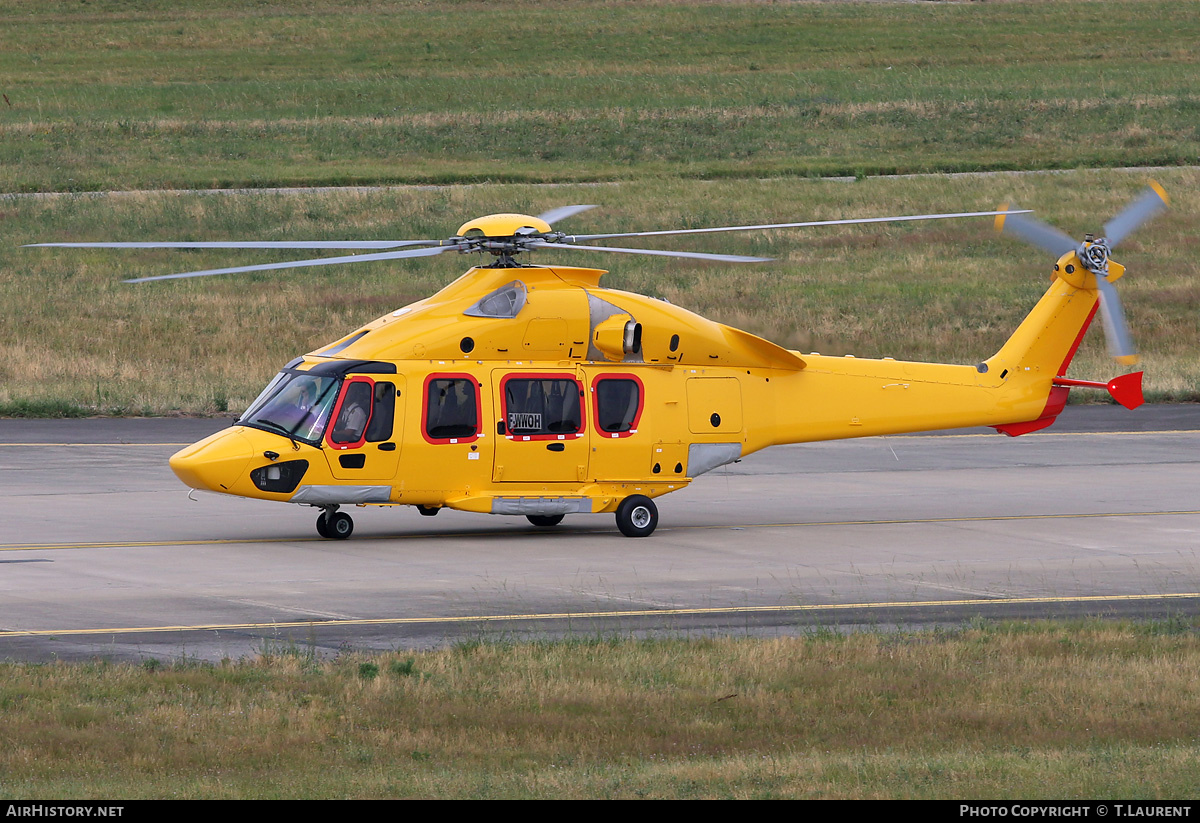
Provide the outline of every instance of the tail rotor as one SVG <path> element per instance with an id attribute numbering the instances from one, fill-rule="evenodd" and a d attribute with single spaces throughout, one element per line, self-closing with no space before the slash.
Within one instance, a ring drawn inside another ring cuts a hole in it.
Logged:
<path id="1" fill-rule="evenodd" d="M 1075 259 L 1085 271 L 1094 275 L 1095 286 L 1099 294 L 1101 315 L 1110 355 L 1123 365 L 1134 365 L 1138 359 L 1119 296 L 1114 283 L 1125 270 L 1118 264 L 1110 262 L 1110 253 L 1118 244 L 1139 227 L 1167 208 L 1169 199 L 1164 189 L 1156 182 L 1151 182 L 1147 189 L 1118 214 L 1104 225 L 1105 236 L 1097 238 L 1088 233 L 1082 243 L 1078 243 L 1060 230 L 1024 213 L 1001 215 L 996 218 L 996 229 L 1003 234 L 1014 237 L 1053 254 L 1068 275 L 1073 273 Z M 1016 208 L 1009 204 L 1000 209 Z M 1069 254 L 1073 260 L 1062 261 Z"/>

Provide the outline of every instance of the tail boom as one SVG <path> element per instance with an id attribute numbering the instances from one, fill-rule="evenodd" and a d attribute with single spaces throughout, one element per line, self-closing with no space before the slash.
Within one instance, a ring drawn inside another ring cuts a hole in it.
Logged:
<path id="1" fill-rule="evenodd" d="M 1104 384 L 1066 379 L 1065 373 L 1097 311 L 1099 296 L 1093 282 L 1073 283 L 1059 276 L 994 357 L 975 366 L 805 355 L 806 369 L 774 378 L 774 393 L 761 397 L 763 406 L 771 407 L 773 421 L 765 426 L 763 443 L 746 443 L 745 454 L 769 445 L 980 426 L 990 426 L 1014 436 L 1050 426 L 1063 408 L 1071 387 L 1104 388 L 1130 409 L 1140 403 L 1140 376 L 1127 375 Z"/>

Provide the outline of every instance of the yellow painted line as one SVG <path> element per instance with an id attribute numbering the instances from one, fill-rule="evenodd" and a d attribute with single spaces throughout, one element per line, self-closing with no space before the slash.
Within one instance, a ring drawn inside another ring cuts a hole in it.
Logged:
<path id="1" fill-rule="evenodd" d="M 127 447 L 150 446 L 181 447 L 193 444 L 189 443 L 150 442 L 142 443 L 100 443 L 78 442 L 30 442 L 26 443 L 18 442 L 0 443 L 0 447 L 86 447 L 90 448 L 99 447 Z"/>
<path id="2" fill-rule="evenodd" d="M 37 544 L 16 544 L 0 546 L 0 551 L 30 551 L 87 549 L 194 546 L 234 544 L 246 544 L 324 541 L 324 538 L 232 538 L 222 539 L 164 541 L 147 541 Z"/>
<path id="3" fill-rule="evenodd" d="M 659 531 L 665 533 L 697 531 L 849 526 L 920 525 L 954 523 L 992 522 L 1129 517 L 1188 516 L 1200 515 L 1200 510 L 1175 510 L 1105 513 L 1006 515 L 915 519 L 823 521 L 782 523 L 734 524 L 660 527 Z M 266 538 L 249 537 L 241 538 L 163 541 L 93 542 L 0 545 L 0 552 L 69 550 L 123 548 L 204 546 L 209 545 L 289 543 L 328 543 L 328 539 L 316 537 Z M 463 539 L 489 537 L 513 537 L 550 539 L 557 535 L 562 538 L 584 534 L 608 533 L 610 529 L 598 527 L 584 531 L 476 531 L 424 532 L 412 534 L 362 535 L 361 540 L 376 540 Z"/>
<path id="4" fill-rule="evenodd" d="M 248 545 L 278 543 L 327 543 L 338 545 L 326 538 L 313 537 L 269 538 L 252 537 L 242 538 L 191 540 L 70 543 L 26 544 L 0 545 L 0 552 L 157 547 L 179 547 L 235 544 Z M 386 534 L 363 536 L 361 541 L 435 539 L 464 539 L 480 537 L 518 537 L 544 539 L 554 536 L 555 532 L 549 530 L 529 531 L 517 531 L 426 532 L 411 534 Z M 609 529 L 595 529 L 587 533 L 607 532 Z M 571 536 L 560 532 L 560 536 Z M 578 536 L 579 530 L 572 533 Z"/>
<path id="5" fill-rule="evenodd" d="M 469 615 L 465 616 L 344 619 L 340 620 L 186 625 L 2 631 L 0 637 L 157 633 L 193 631 L 217 631 L 331 627 L 420 625 L 489 622 L 579 619 L 585 618 L 642 617 L 803 613 L 808 612 L 893 609 L 926 607 L 1119 602 L 1136 602 L 1158 600 L 1200 599 L 1200 592 L 1187 593 L 1127 595 L 1104 595 L 1061 597 L 1027 597 L 894 602 L 779 606 L 724 607 L 518 614 Z"/>

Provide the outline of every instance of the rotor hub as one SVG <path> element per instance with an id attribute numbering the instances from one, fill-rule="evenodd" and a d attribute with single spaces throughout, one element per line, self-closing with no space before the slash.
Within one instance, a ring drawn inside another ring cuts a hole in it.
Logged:
<path id="1" fill-rule="evenodd" d="M 1081 245 L 1077 253 L 1084 267 L 1094 274 L 1101 275 L 1107 275 L 1110 250 L 1106 237 L 1094 241 L 1089 235 Z"/>
<path id="2" fill-rule="evenodd" d="M 514 260 L 514 256 L 522 252 L 532 250 L 539 243 L 558 242 L 566 235 L 553 231 L 549 223 L 543 218 L 513 213 L 502 213 L 476 218 L 462 225 L 455 236 L 447 242 L 456 247 L 460 253 L 489 253 L 497 258 L 492 267 L 517 267 L 521 265 Z"/>
<path id="3" fill-rule="evenodd" d="M 511 213 L 499 213 L 476 218 L 463 224 L 457 231 L 458 236 L 470 239 L 475 238 L 486 238 L 495 239 L 531 236 L 550 233 L 552 230 L 550 224 L 541 218 L 527 215 Z"/>

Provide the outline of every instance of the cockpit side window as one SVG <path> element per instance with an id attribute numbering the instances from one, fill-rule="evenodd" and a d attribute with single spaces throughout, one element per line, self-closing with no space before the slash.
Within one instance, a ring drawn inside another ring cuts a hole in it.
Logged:
<path id="1" fill-rule="evenodd" d="M 367 425 L 371 416 L 374 384 L 367 378 L 355 378 L 348 382 L 345 388 L 329 438 L 331 443 L 342 447 L 358 445 L 363 442 Z"/>
<path id="2" fill-rule="evenodd" d="M 378 442 L 390 440 L 392 436 L 395 412 L 396 388 L 394 382 L 375 382 L 373 406 L 369 424 L 366 434 L 366 441 L 371 442 Z"/>

